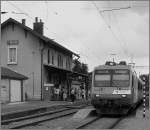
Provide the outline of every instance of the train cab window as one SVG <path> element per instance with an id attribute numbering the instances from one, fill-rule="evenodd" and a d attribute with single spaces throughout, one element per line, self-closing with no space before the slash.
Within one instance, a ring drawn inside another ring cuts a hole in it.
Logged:
<path id="1" fill-rule="evenodd" d="M 110 75 L 101 75 L 97 74 L 96 76 L 95 74 L 95 81 L 109 81 L 110 79 Z"/>
<path id="2" fill-rule="evenodd" d="M 111 74 L 110 74 L 109 70 L 96 70 L 95 72 L 94 81 L 95 87 L 109 87 L 110 85 L 111 78 Z"/>
<path id="3" fill-rule="evenodd" d="M 129 70 L 114 70 L 112 77 L 112 86 L 117 87 L 128 87 L 129 85 L 129 77 L 130 79 L 129 74 Z"/>

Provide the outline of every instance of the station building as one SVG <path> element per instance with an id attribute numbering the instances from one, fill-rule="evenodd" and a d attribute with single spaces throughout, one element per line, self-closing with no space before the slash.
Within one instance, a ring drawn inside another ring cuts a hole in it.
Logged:
<path id="1" fill-rule="evenodd" d="M 36 17 L 33 25 L 33 29 L 29 28 L 26 24 L 25 19 L 22 19 L 22 22 L 19 22 L 14 19 L 10 18 L 1 24 L 1 65 L 23 75 L 27 78 L 24 83 L 21 90 L 23 94 L 21 101 L 26 100 L 54 100 L 53 93 L 54 93 L 53 89 L 60 87 L 67 90 L 68 96 L 70 92 L 71 81 L 68 75 L 72 74 L 72 63 L 73 57 L 79 57 L 78 55 L 70 50 L 59 44 L 55 41 L 47 37 L 43 34 L 44 23 Z"/>

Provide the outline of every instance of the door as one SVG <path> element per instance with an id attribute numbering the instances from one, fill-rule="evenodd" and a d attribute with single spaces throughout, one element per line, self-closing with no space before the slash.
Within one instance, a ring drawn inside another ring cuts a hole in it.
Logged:
<path id="1" fill-rule="evenodd" d="M 48 101 L 51 100 L 52 100 L 53 93 L 52 90 L 54 85 L 52 84 L 44 84 L 43 91 L 43 99 Z"/>
<path id="2" fill-rule="evenodd" d="M 10 102 L 17 102 L 21 101 L 21 81 L 17 80 L 10 80 Z"/>

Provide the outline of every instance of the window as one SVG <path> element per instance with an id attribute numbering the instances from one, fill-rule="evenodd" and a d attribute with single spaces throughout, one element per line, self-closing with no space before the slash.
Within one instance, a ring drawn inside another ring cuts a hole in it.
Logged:
<path id="1" fill-rule="evenodd" d="M 70 58 L 68 56 L 66 59 L 66 68 L 69 69 L 71 68 Z"/>
<path id="2" fill-rule="evenodd" d="M 114 74 L 113 77 L 112 86 L 121 87 L 128 87 L 129 85 L 129 74 Z"/>
<path id="3" fill-rule="evenodd" d="M 52 65 L 54 65 L 54 52 L 52 50 L 51 55 L 52 61 Z"/>
<path id="4" fill-rule="evenodd" d="M 95 81 L 110 81 L 110 75 L 95 75 Z"/>
<path id="5" fill-rule="evenodd" d="M 95 87 L 110 87 L 111 75 L 109 74 L 95 74 L 95 83 L 94 81 Z"/>
<path id="6" fill-rule="evenodd" d="M 58 68 L 60 65 L 60 55 L 58 55 Z"/>
<path id="7" fill-rule="evenodd" d="M 50 50 L 48 50 L 48 60 L 47 58 L 48 61 L 48 65 L 50 62 Z"/>
<path id="8" fill-rule="evenodd" d="M 127 75 L 113 75 L 113 80 L 129 80 L 129 75 L 125 74 Z"/>
<path id="9" fill-rule="evenodd" d="M 17 64 L 17 45 L 8 45 L 8 64 Z"/>
<path id="10" fill-rule="evenodd" d="M 48 49 L 48 54 L 47 54 L 48 56 L 47 61 L 48 59 L 48 64 L 54 65 L 54 51 L 49 49 Z"/>
<path id="11" fill-rule="evenodd" d="M 58 67 L 63 67 L 63 60 L 61 55 L 58 55 Z"/>

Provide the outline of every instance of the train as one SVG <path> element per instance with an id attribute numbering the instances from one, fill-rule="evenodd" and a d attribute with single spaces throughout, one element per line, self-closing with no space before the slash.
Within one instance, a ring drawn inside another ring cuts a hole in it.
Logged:
<path id="1" fill-rule="evenodd" d="M 133 67 L 131 65 L 127 65 L 126 61 L 122 61 L 118 64 L 114 62 L 107 61 L 104 65 L 100 65 L 94 68 L 94 70 L 92 73 L 92 78 L 91 97 L 91 103 L 95 108 L 97 113 L 102 115 L 103 114 L 107 114 L 112 115 L 116 114 L 123 115 L 128 113 L 131 109 L 136 107 L 138 104 L 142 102 L 142 96 L 143 98 L 142 90 L 144 83 L 140 78 L 138 78 L 137 74 Z"/>

